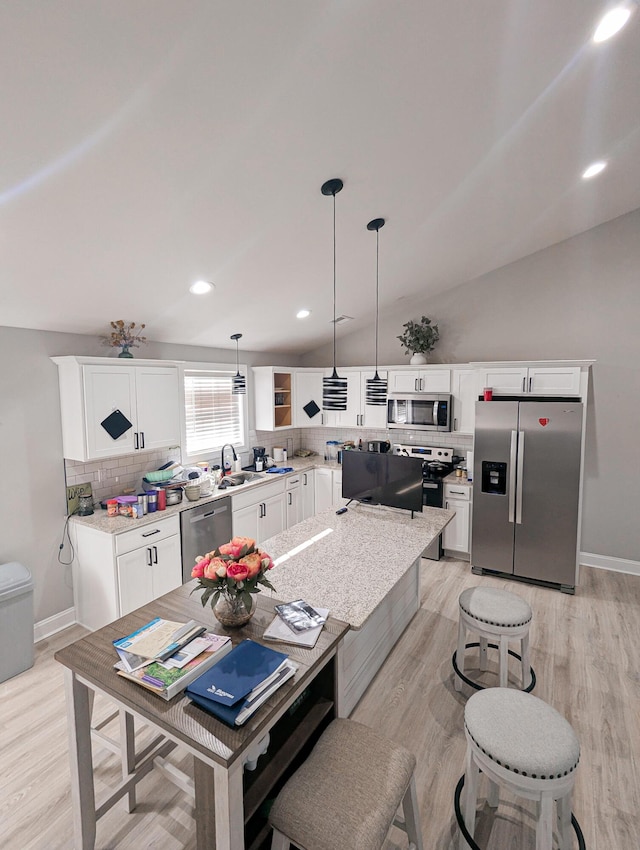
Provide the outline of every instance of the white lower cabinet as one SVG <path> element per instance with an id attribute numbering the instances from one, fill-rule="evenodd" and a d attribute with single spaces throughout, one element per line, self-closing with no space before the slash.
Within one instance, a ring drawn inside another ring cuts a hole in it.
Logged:
<path id="1" fill-rule="evenodd" d="M 285 483 L 283 479 L 274 482 L 246 490 L 237 494 L 232 494 L 232 510 L 233 532 L 234 536 L 250 537 L 259 544 L 270 537 L 281 532 L 286 528 L 285 491 Z"/>
<path id="2" fill-rule="evenodd" d="M 291 528 L 302 520 L 302 498 L 301 477 L 298 473 L 287 478 L 285 495 L 286 501 L 286 527 Z"/>
<path id="3" fill-rule="evenodd" d="M 333 508 L 336 509 L 346 504 L 348 500 L 342 498 L 342 469 L 318 468 L 315 471 L 315 509 L 316 513 Z"/>
<path id="4" fill-rule="evenodd" d="M 138 607 L 179 586 L 182 582 L 182 574 L 179 519 L 178 514 L 138 526 L 118 534 L 102 531 L 78 521 L 72 523 L 72 534 L 76 551 L 73 566 L 74 603 L 76 621 L 91 630 L 98 629 Z M 132 527 L 136 521 L 131 519 Z"/>
<path id="5" fill-rule="evenodd" d="M 467 554 L 470 552 L 471 489 L 467 484 L 462 485 L 444 484 L 444 509 L 455 511 L 455 516 L 443 531 L 442 544 L 444 549 Z"/>
<path id="6" fill-rule="evenodd" d="M 121 616 L 126 614 L 179 586 L 181 582 L 181 550 L 179 534 L 175 534 L 167 538 L 155 541 L 118 557 L 117 564 L 120 611 Z M 180 572 L 180 576 L 176 572 L 176 564 Z"/>
<path id="7" fill-rule="evenodd" d="M 315 470 L 309 470 L 300 474 L 301 482 L 301 519 L 306 519 L 314 515 L 316 511 L 315 504 Z"/>

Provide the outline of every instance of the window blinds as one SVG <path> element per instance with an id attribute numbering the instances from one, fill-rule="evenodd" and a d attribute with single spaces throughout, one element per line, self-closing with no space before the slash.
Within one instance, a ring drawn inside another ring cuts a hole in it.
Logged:
<path id="1" fill-rule="evenodd" d="M 189 456 L 216 449 L 227 443 L 238 445 L 244 443 L 244 396 L 232 394 L 233 372 L 187 370 L 184 374 L 186 441 L 186 451 Z"/>

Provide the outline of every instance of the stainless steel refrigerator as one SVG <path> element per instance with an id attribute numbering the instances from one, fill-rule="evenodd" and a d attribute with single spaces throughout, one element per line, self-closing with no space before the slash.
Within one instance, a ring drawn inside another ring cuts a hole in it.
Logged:
<path id="1" fill-rule="evenodd" d="M 580 402 L 551 400 L 476 402 L 474 454 L 471 562 L 474 572 L 491 571 L 554 584 L 569 593 L 575 589 L 578 543 L 583 406 Z"/>

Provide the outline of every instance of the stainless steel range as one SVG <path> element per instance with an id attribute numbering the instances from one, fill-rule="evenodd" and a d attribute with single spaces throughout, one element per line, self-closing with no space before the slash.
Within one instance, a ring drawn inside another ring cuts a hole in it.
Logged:
<path id="1" fill-rule="evenodd" d="M 427 446 L 421 446 L 402 444 L 394 444 L 392 451 L 396 455 L 420 458 L 423 462 L 423 506 L 442 508 L 444 503 L 443 494 L 444 490 L 443 479 L 453 471 L 454 465 L 454 451 L 450 448 Z M 441 535 L 423 552 L 422 556 L 434 560 L 439 560 L 443 553 Z"/>

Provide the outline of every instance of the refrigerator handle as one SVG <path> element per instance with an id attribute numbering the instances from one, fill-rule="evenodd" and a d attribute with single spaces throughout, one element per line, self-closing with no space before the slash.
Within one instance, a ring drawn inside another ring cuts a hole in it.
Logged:
<path id="1" fill-rule="evenodd" d="M 508 513 L 508 522 L 513 523 L 515 519 L 516 468 L 517 458 L 517 431 L 512 429 L 511 434 L 510 454 L 509 473 Z"/>
<path id="2" fill-rule="evenodd" d="M 515 520 L 517 524 L 522 524 L 523 483 L 524 459 L 524 431 L 519 431 L 518 448 L 517 479 L 518 485 L 516 503 L 516 513 Z"/>

